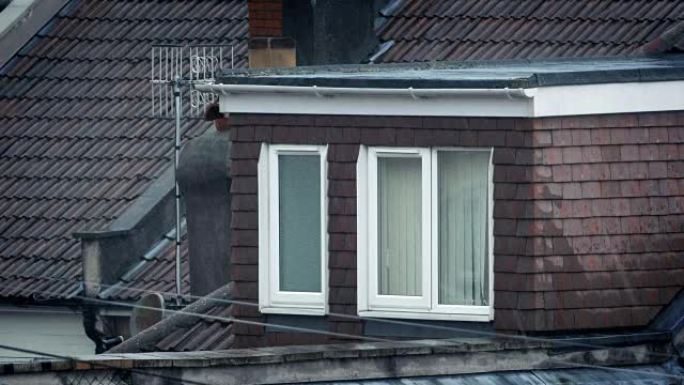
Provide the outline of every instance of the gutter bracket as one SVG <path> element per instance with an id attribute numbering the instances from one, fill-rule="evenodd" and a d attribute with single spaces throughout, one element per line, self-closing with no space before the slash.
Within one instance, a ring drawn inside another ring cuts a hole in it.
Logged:
<path id="1" fill-rule="evenodd" d="M 408 91 L 413 100 L 417 100 L 421 99 L 415 94 L 415 91 L 413 87 L 408 87 Z"/>

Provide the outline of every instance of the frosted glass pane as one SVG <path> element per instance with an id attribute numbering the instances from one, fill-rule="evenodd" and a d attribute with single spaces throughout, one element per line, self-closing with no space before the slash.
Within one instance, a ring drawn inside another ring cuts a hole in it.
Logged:
<path id="1" fill-rule="evenodd" d="M 279 165 L 279 266 L 280 290 L 295 292 L 321 292 L 321 226 L 320 155 L 279 155 L 278 159 Z"/>
<path id="2" fill-rule="evenodd" d="M 438 153 L 438 201 L 439 304 L 486 306 L 488 302 L 488 257 L 488 225 L 487 214 L 489 201 L 488 192 L 488 179 L 489 153 L 482 151 L 467 151 L 461 152 L 446 151 Z"/>
<path id="3" fill-rule="evenodd" d="M 378 254 L 378 286 L 379 294 L 390 295 L 421 296 L 421 232 L 422 220 L 421 197 L 421 158 L 401 158 L 389 157 L 387 158 L 378 158 Z"/>

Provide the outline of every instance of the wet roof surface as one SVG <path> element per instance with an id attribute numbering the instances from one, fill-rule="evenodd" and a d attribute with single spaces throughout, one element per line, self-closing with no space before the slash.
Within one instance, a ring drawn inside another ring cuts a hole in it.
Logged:
<path id="1" fill-rule="evenodd" d="M 318 382 L 317 385 L 564 385 L 568 384 L 579 385 L 668 385 L 673 384 L 677 376 L 683 376 L 678 369 L 669 370 L 661 366 L 635 366 L 604 369 L 589 368 L 521 371 L 511 372 L 498 372 L 479 374 L 409 378 L 378 380 L 332 382 Z"/>
<path id="2" fill-rule="evenodd" d="M 491 60 L 531 58 L 622 56 L 637 54 L 643 45 L 655 39 L 668 29 L 684 20 L 684 2 L 676 0 L 641 0 L 619 1 L 589 0 L 556 0 L 552 1 L 538 0 L 515 1 L 505 0 L 390 0 L 379 13 L 374 29 L 380 40 L 378 63 L 393 63 L 427 61 L 448 61 Z"/>
<path id="3" fill-rule="evenodd" d="M 136 1 L 72 0 L 0 70 L 0 233 L 0 298 L 25 299 L 66 299 L 80 292 L 81 266 L 79 243 L 71 234 L 78 231 L 105 231 L 155 179 L 171 165 L 174 129 L 171 121 L 150 117 L 150 52 L 152 44 L 164 43 L 205 44 L 235 44 L 236 66 L 246 66 L 248 25 L 246 0 L 219 1 Z M 147 272 L 130 283 L 166 291 L 174 288 L 166 278 L 174 276 L 164 255 L 147 265 Z M 187 119 L 183 128 L 186 139 L 199 135 L 212 124 L 196 119 Z M 129 299 L 132 293 L 122 292 L 123 299 Z"/>
<path id="4" fill-rule="evenodd" d="M 673 54 L 660 57 L 532 60 L 426 63 L 411 64 L 318 66 L 289 69 L 238 71 L 226 73 L 220 82 L 230 84 L 260 84 L 318 86 L 386 87 L 477 88 L 523 87 L 527 88 L 560 85 L 618 82 L 651 81 L 684 79 L 684 55 Z"/>

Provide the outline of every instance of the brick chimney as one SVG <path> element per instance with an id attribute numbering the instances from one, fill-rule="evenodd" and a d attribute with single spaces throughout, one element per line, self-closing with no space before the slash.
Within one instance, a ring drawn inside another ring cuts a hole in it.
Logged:
<path id="1" fill-rule="evenodd" d="M 283 0 L 283 24 L 282 31 L 283 35 L 293 38 L 297 45 L 297 65 L 347 64 L 358 64 L 364 62 L 375 48 L 379 42 L 374 30 L 375 17 L 379 15 L 379 9 L 387 1 L 383 0 Z"/>
<path id="2" fill-rule="evenodd" d="M 282 0 L 249 0 L 248 5 L 249 27 L 249 34 L 251 38 L 264 37 L 279 37 L 283 36 L 283 4 Z"/>
<path id="3" fill-rule="evenodd" d="M 364 62 L 377 45 L 379 41 L 374 32 L 374 22 L 380 8 L 387 0 L 248 0 L 250 41 L 249 46 L 250 68 L 289 67 L 297 65 L 342 64 L 356 64 Z"/>
<path id="4" fill-rule="evenodd" d="M 249 68 L 293 67 L 297 65 L 296 58 L 296 45 L 294 40 L 283 36 L 283 0 L 249 0 L 248 4 L 250 41 L 249 42 Z"/>

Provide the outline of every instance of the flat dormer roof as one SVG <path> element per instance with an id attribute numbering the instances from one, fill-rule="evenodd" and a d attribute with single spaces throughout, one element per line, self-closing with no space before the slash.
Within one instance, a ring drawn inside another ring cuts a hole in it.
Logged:
<path id="1" fill-rule="evenodd" d="M 319 66 L 258 70 L 237 70 L 225 73 L 218 79 L 218 83 L 233 84 L 297 86 L 379 88 L 534 88 L 554 86 L 680 80 L 684 80 L 684 54 L 673 54 L 657 57 L 557 59 L 551 60 L 522 60 L 463 62 L 448 62 L 397 64 L 381 64 Z"/>

